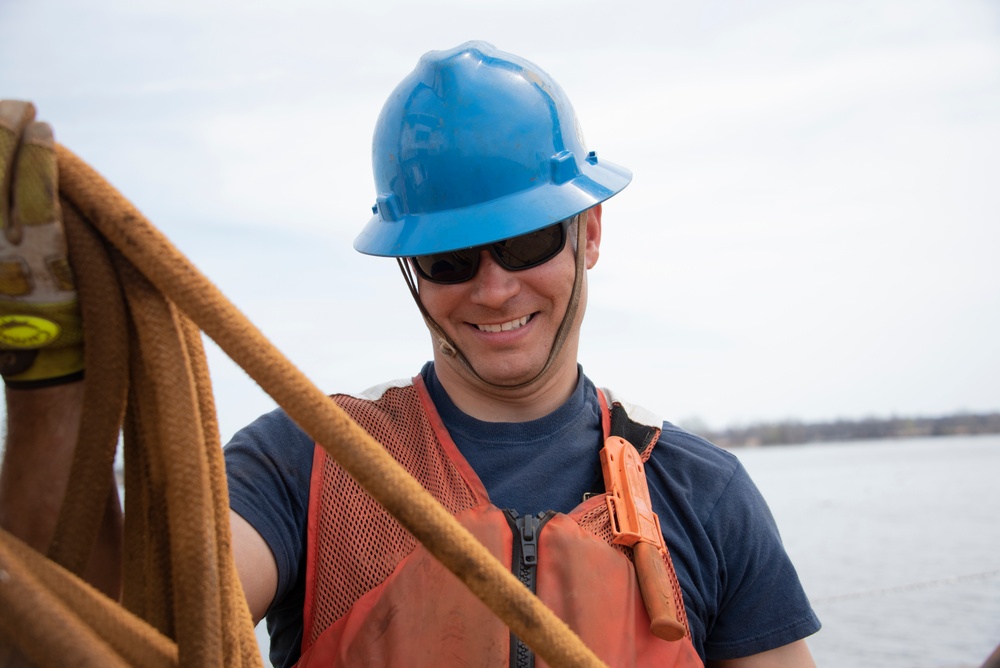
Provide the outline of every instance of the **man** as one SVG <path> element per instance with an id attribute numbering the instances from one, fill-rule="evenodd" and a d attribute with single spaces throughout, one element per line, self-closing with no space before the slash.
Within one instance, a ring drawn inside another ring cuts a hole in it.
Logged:
<path id="1" fill-rule="evenodd" d="M 629 184 L 631 173 L 584 149 L 573 109 L 557 84 L 534 64 L 474 41 L 451 50 L 426 54 L 390 97 L 377 123 L 372 154 L 377 194 L 374 215 L 354 244 L 360 252 L 397 258 L 434 343 L 433 359 L 411 380 L 386 384 L 358 396 L 333 397 L 501 559 L 509 563 L 609 663 L 625 665 L 812 666 L 803 638 L 819 629 L 762 498 L 734 457 L 593 385 L 576 361 L 586 302 L 587 273 L 599 259 L 604 202 Z M 264 416 L 236 435 L 226 449 L 235 557 L 254 620 L 267 616 L 276 665 L 531 665 L 531 654 L 447 578 L 421 548 L 280 410 Z M 599 451 L 608 436 L 624 436 L 637 448 L 669 555 L 661 554 L 665 584 L 683 598 L 683 639 L 670 641 L 651 636 L 629 551 L 613 548 Z"/>

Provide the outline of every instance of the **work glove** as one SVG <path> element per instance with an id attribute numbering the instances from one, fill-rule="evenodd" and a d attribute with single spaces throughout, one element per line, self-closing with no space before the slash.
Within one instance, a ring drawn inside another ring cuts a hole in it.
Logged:
<path id="1" fill-rule="evenodd" d="M 41 387 L 75 381 L 82 377 L 84 367 L 82 326 L 78 298 L 69 263 L 58 192 L 56 157 L 52 130 L 48 124 L 35 121 L 35 107 L 30 103 L 3 99 L 0 103 L 0 265 L 0 373 L 9 387 L 22 388 Z"/>

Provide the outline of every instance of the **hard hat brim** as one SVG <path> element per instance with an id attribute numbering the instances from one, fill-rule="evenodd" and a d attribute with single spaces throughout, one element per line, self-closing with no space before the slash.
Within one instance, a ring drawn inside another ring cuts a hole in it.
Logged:
<path id="1" fill-rule="evenodd" d="M 473 247 L 528 233 L 573 216 L 610 198 L 628 185 L 632 177 L 629 169 L 603 160 L 596 163 L 582 161 L 581 172 L 577 177 L 560 184 L 547 183 L 503 197 L 466 207 L 412 216 L 403 216 L 397 221 L 386 220 L 377 212 L 354 241 L 354 248 L 364 254 L 387 257 L 409 257 Z M 480 224 L 470 226 L 470 220 L 477 220 Z"/>

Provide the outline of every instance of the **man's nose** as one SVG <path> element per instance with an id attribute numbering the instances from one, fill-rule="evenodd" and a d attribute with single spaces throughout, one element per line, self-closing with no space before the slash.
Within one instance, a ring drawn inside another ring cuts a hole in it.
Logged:
<path id="1" fill-rule="evenodd" d="M 471 297 L 475 303 L 491 307 L 498 307 L 520 291 L 520 281 L 514 272 L 507 270 L 500 265 L 488 250 L 482 250 L 480 255 L 478 271 L 472 280 L 474 285 Z"/>

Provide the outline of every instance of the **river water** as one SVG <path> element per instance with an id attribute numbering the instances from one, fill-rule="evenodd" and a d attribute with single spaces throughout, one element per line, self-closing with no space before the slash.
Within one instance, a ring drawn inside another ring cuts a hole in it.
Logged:
<path id="1" fill-rule="evenodd" d="M 748 469 L 768 501 L 803 582 L 824 628 L 808 641 L 819 666 L 829 668 L 954 668 L 979 666 L 1000 642 L 1000 435 L 817 444 L 732 450 Z"/>
<path id="2" fill-rule="evenodd" d="M 1000 436 L 969 436 L 800 445 L 734 449 L 766 497 L 824 629 L 807 641 L 820 668 L 978 668 L 1000 641 Z M 257 633 L 266 649 L 266 634 L 261 623 Z"/>

